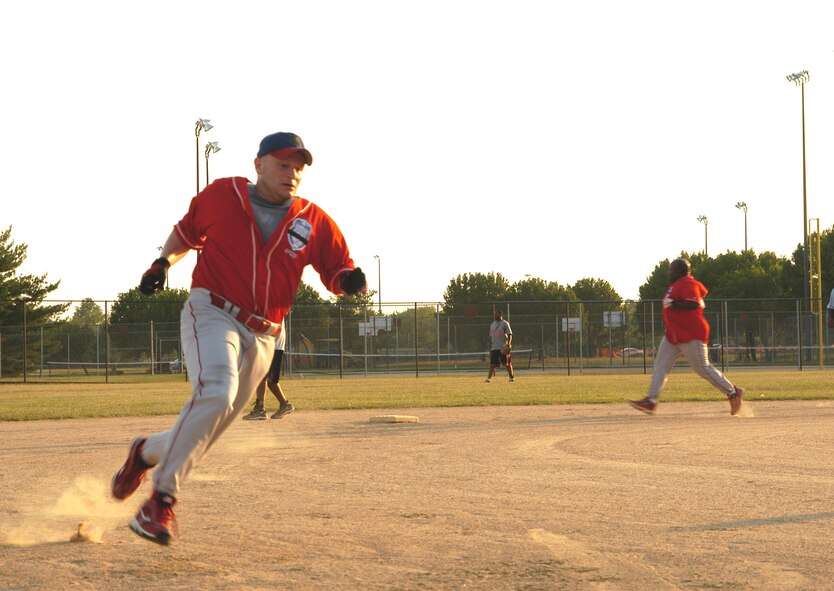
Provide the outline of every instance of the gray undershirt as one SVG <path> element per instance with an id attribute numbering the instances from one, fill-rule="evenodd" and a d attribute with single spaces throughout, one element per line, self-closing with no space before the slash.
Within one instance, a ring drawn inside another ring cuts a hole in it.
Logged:
<path id="1" fill-rule="evenodd" d="M 256 223 L 258 227 L 264 243 L 267 243 L 272 235 L 287 213 L 294 199 L 291 199 L 282 204 L 276 204 L 265 199 L 257 193 L 255 185 L 249 184 L 248 186 L 250 199 Z"/>

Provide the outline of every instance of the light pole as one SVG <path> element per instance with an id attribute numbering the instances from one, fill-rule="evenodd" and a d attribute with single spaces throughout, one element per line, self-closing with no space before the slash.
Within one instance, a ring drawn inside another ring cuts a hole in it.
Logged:
<path id="1" fill-rule="evenodd" d="M 378 254 L 374 256 L 378 263 L 378 297 L 379 313 L 382 314 L 381 301 L 381 260 Z"/>
<path id="2" fill-rule="evenodd" d="M 708 257 L 708 236 L 707 232 L 708 220 L 705 215 L 701 215 L 697 217 L 698 222 L 703 222 L 704 225 L 705 241 L 704 255 Z"/>
<path id="3" fill-rule="evenodd" d="M 27 333 L 28 329 L 27 320 L 27 302 L 31 300 L 32 296 L 25 293 L 20 293 L 15 299 L 21 303 L 23 308 L 23 382 L 27 383 L 27 367 L 28 359 L 27 355 L 28 343 Z"/>
<path id="4" fill-rule="evenodd" d="M 747 214 L 748 208 L 746 202 L 741 202 L 737 202 L 735 206 L 738 210 L 739 209 L 743 210 L 744 216 L 744 252 L 748 251 L 748 243 L 747 236 L 748 238 L 747 227 Z"/>
<path id="5" fill-rule="evenodd" d="M 206 187 L 209 183 L 209 154 L 219 152 L 221 149 L 218 144 L 218 142 L 207 142 L 205 150 L 206 172 Z"/>
<path id="6" fill-rule="evenodd" d="M 805 299 L 808 300 L 810 296 L 809 277 L 809 263 L 808 252 L 809 248 L 808 233 L 807 196 L 806 171 L 806 152 L 805 129 L 805 111 L 804 88 L 805 84 L 809 81 L 809 73 L 806 69 L 800 72 L 788 75 L 786 77 L 788 81 L 793 83 L 801 88 L 802 136 L 802 166 L 803 188 L 803 271 L 804 293 Z"/>
<path id="7" fill-rule="evenodd" d="M 199 137 L 201 131 L 208 131 L 213 128 L 208 119 L 199 118 L 195 124 L 196 148 L 196 193 L 199 193 L 200 189 L 200 182 L 199 159 L 200 161 Z"/>

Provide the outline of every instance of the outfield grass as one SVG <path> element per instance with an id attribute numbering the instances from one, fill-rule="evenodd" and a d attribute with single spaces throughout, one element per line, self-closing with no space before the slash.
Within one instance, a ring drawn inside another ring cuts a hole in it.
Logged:
<path id="1" fill-rule="evenodd" d="M 336 378 L 281 378 L 284 389 L 298 410 L 446 407 L 466 406 L 606 403 L 621 403 L 627 399 L 644 397 L 651 376 L 640 374 L 585 374 L 572 376 L 522 372 L 515 383 L 507 383 L 506 374 L 501 373 L 489 384 L 484 383 L 482 375 L 413 377 L 387 376 Z M 172 381 L 123 384 L 0 384 L 0 421 L 78 418 L 173 415 L 178 413 L 191 394 L 188 382 Z M 727 376 L 746 389 L 748 400 L 809 400 L 834 398 L 834 374 L 818 371 L 739 371 Z M 661 401 L 696 401 L 721 400 L 721 394 L 691 372 L 683 370 L 672 374 L 662 396 Z M 277 407 L 276 401 L 268 393 L 267 408 Z"/>

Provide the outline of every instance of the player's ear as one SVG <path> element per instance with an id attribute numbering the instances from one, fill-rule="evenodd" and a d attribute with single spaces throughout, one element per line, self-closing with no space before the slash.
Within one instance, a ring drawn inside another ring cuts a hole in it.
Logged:
<path id="1" fill-rule="evenodd" d="M 260 157 L 256 157 L 254 160 L 254 165 L 255 171 L 259 174 L 261 174 L 261 170 L 262 162 Z"/>

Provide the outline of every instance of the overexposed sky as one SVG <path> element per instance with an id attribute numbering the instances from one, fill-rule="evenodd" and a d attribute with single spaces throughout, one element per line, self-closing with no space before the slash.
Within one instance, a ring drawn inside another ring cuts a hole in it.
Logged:
<path id="1" fill-rule="evenodd" d="M 111 299 L 135 286 L 195 194 L 197 162 L 205 185 L 205 141 L 218 141 L 221 151 L 209 157 L 210 176 L 254 176 L 253 160 L 261 137 L 277 130 L 298 132 L 314 156 L 298 193 L 318 203 L 339 223 L 373 290 L 381 284 L 383 302 L 435 302 L 458 273 L 500 272 L 513 283 L 529 275 L 567 285 L 585 277 L 606 279 L 625 298 L 634 298 L 658 261 L 705 248 L 704 226 L 696 217 L 706 215 L 709 255 L 744 249 L 744 217 L 735 202 L 748 203 L 748 247 L 788 256 L 803 239 L 801 90 L 784 77 L 807 68 L 811 78 L 805 89 L 808 217 L 834 226 L 834 36 L 825 2 L 616 0 L 495 2 L 491 0 L 351 1 L 123 2 L 47 0 L 37 3 L 5 3 L 0 10 L 0 118 L 0 227 L 13 226 L 13 239 L 30 247 L 22 271 L 62 281 L 53 299 Z M 171 269 L 170 285 L 189 287 L 194 253 Z M 198 118 L 208 118 L 215 127 L 200 135 L 199 152 L 193 129 Z M 326 295 L 315 273 L 303 278 Z"/>

